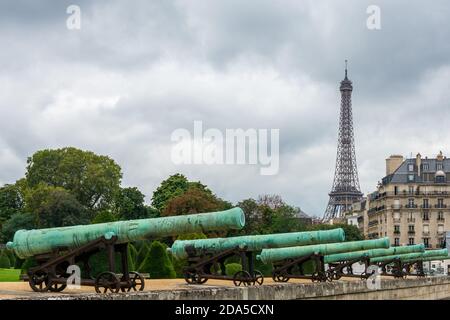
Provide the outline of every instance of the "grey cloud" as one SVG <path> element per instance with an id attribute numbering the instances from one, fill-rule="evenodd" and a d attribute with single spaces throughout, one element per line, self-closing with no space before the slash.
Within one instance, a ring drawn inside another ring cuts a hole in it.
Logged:
<path id="1" fill-rule="evenodd" d="M 377 1 L 382 11 L 382 30 L 370 32 L 365 26 L 369 1 L 352 0 L 348 1 L 199 1 L 9 1 L 0 4 L 0 100 L 0 183 L 12 182 L 23 175 L 26 158 L 38 149 L 70 145 L 113 156 L 123 168 L 125 185 L 138 185 L 150 200 L 152 190 L 169 174 L 181 171 L 191 178 L 205 182 L 221 196 L 233 201 L 264 193 L 277 193 L 312 214 L 320 215 L 325 207 L 334 172 L 339 106 L 339 82 L 343 76 L 343 59 L 350 59 L 350 77 L 354 84 L 353 99 L 357 155 L 363 192 L 372 191 L 384 173 L 384 158 L 392 153 L 411 154 L 419 151 L 424 155 L 433 156 L 441 149 L 450 153 L 449 142 L 444 128 L 449 126 L 450 49 L 449 4 L 444 0 L 426 4 L 421 1 Z M 179 127 L 192 130 L 193 120 L 202 120 L 206 128 L 280 128 L 280 174 L 269 177 L 260 176 L 257 166 L 174 166 L 170 160 L 170 133 Z M 66 7 L 73 2 L 82 8 L 82 28 L 79 32 L 65 29 Z"/>

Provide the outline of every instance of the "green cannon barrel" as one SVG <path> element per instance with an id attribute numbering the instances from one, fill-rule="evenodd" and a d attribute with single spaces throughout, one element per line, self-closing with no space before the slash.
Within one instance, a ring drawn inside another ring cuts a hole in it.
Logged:
<path id="1" fill-rule="evenodd" d="M 415 259 L 426 259 L 430 257 L 440 256 L 444 256 L 444 257 L 448 255 L 448 250 L 446 249 L 441 249 L 439 250 L 427 250 L 422 253 L 399 254 L 395 255 L 385 256 L 378 257 L 370 259 L 370 262 L 373 263 L 384 262 L 390 260 L 396 259 L 400 259 L 401 261 L 405 261 Z"/>
<path id="2" fill-rule="evenodd" d="M 19 230 L 15 233 L 13 241 L 7 243 L 7 248 L 14 251 L 19 258 L 24 258 L 53 251 L 59 249 L 75 248 L 104 236 L 109 239 L 113 236 L 117 236 L 117 243 L 122 243 L 139 240 L 198 232 L 227 230 L 234 229 L 238 230 L 243 228 L 245 224 L 245 216 L 242 209 L 236 207 L 225 211 L 166 217 L 134 220 L 95 224 L 33 230 Z"/>
<path id="3" fill-rule="evenodd" d="M 216 252 L 239 247 L 245 247 L 251 251 L 258 251 L 264 248 L 276 248 L 300 245 L 307 245 L 323 243 L 328 243 L 344 241 L 345 237 L 344 230 L 340 228 L 322 231 L 300 232 L 283 233 L 279 234 L 257 235 L 243 236 L 224 238 L 217 238 L 193 240 L 176 240 L 169 251 L 178 259 L 187 258 L 186 248 L 190 247 L 196 250 L 206 250 L 212 252 Z"/>
<path id="4" fill-rule="evenodd" d="M 280 261 L 287 259 L 293 259 L 315 253 L 326 255 L 355 251 L 382 248 L 389 248 L 390 243 L 389 238 L 385 238 L 370 240 L 357 241 L 338 243 L 334 243 L 294 247 L 273 249 L 263 249 L 260 255 L 257 255 L 257 259 L 267 264 L 271 262 Z"/>
<path id="5" fill-rule="evenodd" d="M 418 244 L 416 245 L 391 247 L 387 249 L 376 249 L 360 251 L 348 252 L 341 253 L 337 254 L 327 255 L 323 258 L 325 263 L 329 263 L 359 259 L 366 257 L 372 258 L 376 257 L 394 255 L 412 253 L 417 253 L 424 252 L 425 248 L 424 244 Z"/>
<path id="6" fill-rule="evenodd" d="M 413 262 L 418 261 L 418 260 L 423 262 L 434 261 L 445 260 L 449 260 L 450 258 L 450 256 L 447 256 L 443 255 L 441 256 L 434 256 L 425 258 L 415 259 L 406 259 L 401 261 L 406 262 Z"/>

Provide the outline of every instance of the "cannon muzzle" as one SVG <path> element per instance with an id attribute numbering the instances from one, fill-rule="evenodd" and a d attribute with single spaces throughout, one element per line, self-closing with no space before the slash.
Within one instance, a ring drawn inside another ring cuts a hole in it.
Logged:
<path id="1" fill-rule="evenodd" d="M 14 251 L 17 256 L 21 258 L 25 258 L 58 250 L 64 250 L 79 247 L 91 241 L 104 237 L 108 239 L 114 236 L 118 237 L 116 243 L 124 243 L 133 241 L 191 233 L 200 232 L 229 230 L 232 229 L 238 230 L 243 228 L 245 224 L 245 216 L 242 210 L 237 207 L 229 210 L 217 212 L 186 215 L 165 217 L 112 222 L 96 224 L 32 230 L 19 230 L 15 233 L 13 241 L 7 243 L 7 248 Z"/>
<path id="2" fill-rule="evenodd" d="M 243 236 L 224 238 L 217 238 L 193 240 L 176 240 L 169 251 L 178 259 L 182 259 L 188 256 L 186 249 L 193 250 L 196 252 L 217 252 L 239 247 L 251 251 L 259 251 L 265 248 L 279 248 L 292 246 L 318 244 L 321 243 L 328 243 L 344 241 L 345 237 L 344 230 L 340 228 L 322 231 L 296 232 L 275 234 Z"/>
<path id="3" fill-rule="evenodd" d="M 257 255 L 257 259 L 265 263 L 280 261 L 287 259 L 293 259 L 309 255 L 316 253 L 316 254 L 327 255 L 346 252 L 374 249 L 383 248 L 389 248 L 390 244 L 389 238 L 385 238 L 370 240 L 357 241 L 338 243 L 334 243 L 314 245 L 304 246 L 298 246 L 286 248 L 270 249 L 263 249 L 260 255 Z"/>

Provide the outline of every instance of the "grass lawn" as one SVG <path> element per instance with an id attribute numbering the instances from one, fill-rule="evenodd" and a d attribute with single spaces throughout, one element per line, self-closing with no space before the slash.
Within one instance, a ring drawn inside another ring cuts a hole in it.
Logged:
<path id="1" fill-rule="evenodd" d="M 19 269 L 4 269 L 0 268 L 0 282 L 6 282 L 19 281 L 19 277 L 21 270 Z"/>

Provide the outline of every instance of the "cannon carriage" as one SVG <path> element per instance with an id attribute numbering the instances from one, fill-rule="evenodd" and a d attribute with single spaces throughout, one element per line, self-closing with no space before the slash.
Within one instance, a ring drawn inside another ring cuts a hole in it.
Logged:
<path id="1" fill-rule="evenodd" d="M 87 225 L 31 230 L 20 230 L 15 233 L 13 241 L 7 243 L 7 248 L 14 251 L 17 256 L 21 258 L 34 257 L 38 265 L 28 270 L 27 279 L 32 289 L 37 292 L 61 292 L 73 281 L 78 285 L 94 286 L 96 291 L 100 293 L 127 291 L 140 291 L 144 289 L 145 283 L 143 276 L 136 271 L 129 271 L 128 254 L 128 244 L 133 241 L 144 240 L 197 232 L 231 230 L 240 230 L 245 224 L 245 217 L 243 212 L 239 207 L 224 211 L 159 218 L 133 220 Z M 105 251 L 107 255 L 108 265 L 107 269 L 97 275 L 90 275 L 91 271 L 89 260 L 92 256 L 101 251 Z M 116 273 L 116 259 L 120 255 L 120 274 Z M 83 274 L 88 275 L 83 277 L 77 273 L 75 265 L 79 267 Z"/>
<path id="2" fill-rule="evenodd" d="M 226 238 L 191 240 L 177 240 L 170 249 L 171 253 L 176 257 L 180 259 L 187 258 L 188 264 L 184 271 L 186 282 L 190 284 L 203 284 L 209 279 L 231 280 L 237 286 L 262 285 L 264 280 L 263 274 L 254 268 L 255 264 L 255 255 L 262 250 L 266 248 L 280 248 L 299 245 L 309 245 L 319 243 L 326 243 L 340 241 L 344 241 L 344 232 L 342 228 L 332 230 L 275 234 L 243 236 Z M 232 275 L 227 275 L 225 271 L 225 263 L 228 259 L 238 257 L 243 269 Z"/>

